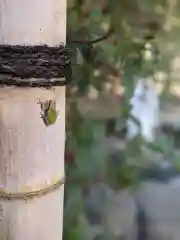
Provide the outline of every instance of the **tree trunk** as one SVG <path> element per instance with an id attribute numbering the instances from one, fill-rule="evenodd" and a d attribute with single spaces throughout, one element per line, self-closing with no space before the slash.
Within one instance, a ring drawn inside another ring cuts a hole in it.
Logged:
<path id="1" fill-rule="evenodd" d="M 18 192 L 31 191 L 43 188 L 48 184 L 54 183 L 64 175 L 64 154 L 65 132 L 65 88 L 62 87 L 55 91 L 38 89 L 22 89 L 6 87 L 0 89 L 0 187 L 9 192 Z M 29 45 L 46 44 L 53 46 L 65 41 L 66 31 L 66 0 L 0 0 L 0 44 L 25 44 Z M 0 199 L 0 240 L 58 240 L 62 239 L 63 212 L 63 204 L 64 186 L 47 195 L 25 201 L 21 200 L 13 200 L 11 201 Z M 57 107 L 60 113 L 56 123 L 53 125 L 46 127 L 40 117 L 40 107 L 37 101 L 44 99 L 49 100 L 56 99 Z"/>

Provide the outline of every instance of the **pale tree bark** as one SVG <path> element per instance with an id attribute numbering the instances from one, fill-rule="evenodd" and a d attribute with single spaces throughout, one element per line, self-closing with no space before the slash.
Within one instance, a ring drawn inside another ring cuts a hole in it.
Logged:
<path id="1" fill-rule="evenodd" d="M 10 192 L 30 191 L 42 188 L 47 184 L 51 184 L 61 178 L 64 174 L 64 154 L 65 132 L 65 88 L 61 87 L 54 91 L 38 89 L 21 89 L 4 87 L 6 88 L 0 88 L 0 187 Z M 0 44 L 25 44 L 29 45 L 46 44 L 53 46 L 65 41 L 66 31 L 66 0 L 0 0 Z M 58 240 L 62 239 L 63 203 L 64 188 L 62 187 L 58 190 L 45 196 L 25 201 L 21 200 L 9 201 L 0 199 L 0 240 Z M 38 99 L 56 100 L 60 115 L 57 120 L 56 124 L 46 127 L 40 117 L 40 107 L 37 103 Z"/>

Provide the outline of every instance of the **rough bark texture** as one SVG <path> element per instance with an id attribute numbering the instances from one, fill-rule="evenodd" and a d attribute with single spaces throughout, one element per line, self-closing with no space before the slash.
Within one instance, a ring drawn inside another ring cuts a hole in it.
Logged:
<path id="1" fill-rule="evenodd" d="M 47 184 L 51 184 L 64 175 L 64 153 L 65 131 L 65 88 L 61 88 L 56 96 L 57 106 L 60 112 L 57 122 L 53 126 L 46 127 L 40 117 L 40 107 L 37 103 L 37 98 L 41 98 L 42 94 L 42 90 L 34 90 L 24 89 L 16 90 L 12 88 L 5 88 L 6 93 L 0 100 L 0 187 L 2 187 L 7 191 L 17 192 L 24 191 L 28 191 L 42 188 Z M 56 45 L 61 42 L 65 42 L 66 22 L 66 0 L 4 0 L 0 0 L 0 44 L 26 44 L 30 45 L 41 44 Z M 0 240 L 37 240 L 41 239 L 46 240 L 58 240 L 62 239 L 63 203 L 63 198 L 64 188 L 62 188 L 48 195 L 33 200 L 23 201 L 4 201 L 0 199 Z"/>

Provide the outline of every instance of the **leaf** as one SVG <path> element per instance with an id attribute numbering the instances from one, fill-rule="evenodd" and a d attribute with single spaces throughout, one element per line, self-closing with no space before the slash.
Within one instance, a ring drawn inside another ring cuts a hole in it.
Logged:
<path id="1" fill-rule="evenodd" d="M 109 59 L 108 58 L 108 57 L 101 47 L 102 46 L 98 45 L 94 47 L 95 57 L 95 61 L 99 63 L 100 62 L 102 64 Z"/>
<path id="2" fill-rule="evenodd" d="M 156 144 L 152 143 L 150 143 L 146 144 L 148 143 L 144 144 L 150 149 L 155 152 L 164 153 L 164 149 L 160 146 Z"/>
<path id="3" fill-rule="evenodd" d="M 79 51 L 80 51 L 83 58 L 87 63 L 92 63 L 93 58 L 92 53 L 92 49 L 93 49 L 92 45 L 86 44 L 80 44 L 78 47 Z"/>
<path id="4" fill-rule="evenodd" d="M 112 56 L 113 58 L 116 52 L 116 48 L 113 44 L 109 44 L 109 43 L 104 42 L 100 44 L 101 48 L 106 55 L 111 58 Z"/>
<path id="5" fill-rule="evenodd" d="M 102 174 L 105 170 L 106 165 L 106 161 L 108 154 L 108 152 L 104 145 L 99 142 L 100 135 L 101 136 L 104 132 L 104 128 L 105 127 L 100 124 L 95 124 L 91 122 L 88 126 L 87 133 L 92 134 L 92 138 L 90 142 L 88 143 L 79 145 L 77 151 L 77 170 L 79 175 L 85 181 L 92 180 L 93 178 L 98 176 Z"/>
<path id="6" fill-rule="evenodd" d="M 88 63 L 89 64 L 85 63 L 82 65 L 81 72 L 79 75 L 79 78 L 77 83 L 78 87 L 78 93 L 81 95 L 85 95 L 85 93 L 87 93 L 88 88 L 91 83 L 91 82 L 93 75 L 93 65 Z"/>
<path id="7" fill-rule="evenodd" d="M 102 37 L 103 36 L 107 34 L 107 31 L 102 28 L 99 24 L 91 24 L 90 35 L 92 40 L 95 40 Z"/>
<path id="8" fill-rule="evenodd" d="M 99 7 L 97 7 L 93 9 L 90 14 L 90 20 L 93 21 L 99 21 L 101 19 L 102 15 L 101 8 Z"/>
<path id="9" fill-rule="evenodd" d="M 83 41 L 84 39 L 84 41 L 88 39 L 89 39 L 89 34 L 90 30 L 87 26 L 83 26 L 79 28 L 78 27 L 76 31 L 75 31 L 72 29 L 74 33 L 73 34 L 73 39 L 71 40 L 75 40 L 79 41 L 77 40 Z"/>
<path id="10" fill-rule="evenodd" d="M 175 155 L 172 160 L 173 167 L 174 167 L 177 172 L 180 172 L 180 155 L 178 152 L 173 155 Z"/>
<path id="11" fill-rule="evenodd" d="M 72 30 L 73 28 L 73 31 L 77 30 L 78 28 L 79 23 L 78 16 L 76 11 L 71 11 L 68 16 L 68 20 L 67 23 L 68 21 L 68 25 Z"/>
<path id="12" fill-rule="evenodd" d="M 82 239 L 81 229 L 80 229 L 76 227 L 77 228 L 73 227 L 75 228 L 70 229 L 68 239 L 70 240 L 74 239 L 72 240 L 77 240 Z"/>
<path id="13" fill-rule="evenodd" d="M 68 240 L 78 240 L 83 239 L 83 237 L 82 230 L 80 226 L 69 226 L 69 227 L 64 229 L 63 235 L 63 239 Z"/>
<path id="14" fill-rule="evenodd" d="M 65 189 L 66 191 L 66 199 L 64 209 L 64 222 L 65 226 L 69 226 L 76 225 L 78 221 L 78 216 L 82 208 L 82 198 L 81 189 L 77 186 L 68 184 Z"/>

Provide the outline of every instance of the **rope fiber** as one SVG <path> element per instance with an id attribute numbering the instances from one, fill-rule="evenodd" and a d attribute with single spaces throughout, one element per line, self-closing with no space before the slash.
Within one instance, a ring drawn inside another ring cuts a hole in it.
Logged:
<path id="1" fill-rule="evenodd" d="M 72 71 L 70 54 L 71 50 L 62 45 L 54 47 L 52 47 L 45 45 L 26 46 L 20 45 L 0 45 L 0 85 L 14 86 L 19 87 L 41 87 L 48 88 L 54 86 L 63 86 L 68 84 L 71 80 L 72 75 Z M 65 78 L 65 80 L 61 80 L 58 78 Z"/>
<path id="2" fill-rule="evenodd" d="M 32 191 L 28 192 L 24 192 L 14 193 L 8 192 L 2 189 L 0 189 L 0 199 L 11 200 L 26 200 L 31 199 L 36 197 L 40 197 L 48 194 L 56 190 L 62 186 L 65 182 L 65 176 L 64 176 L 60 179 L 54 184 L 48 186 L 39 190 Z"/>

